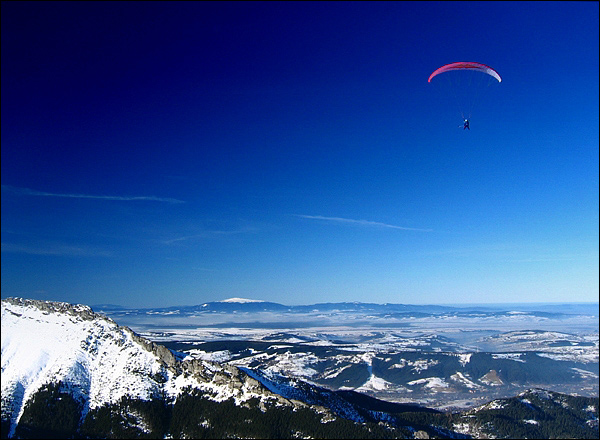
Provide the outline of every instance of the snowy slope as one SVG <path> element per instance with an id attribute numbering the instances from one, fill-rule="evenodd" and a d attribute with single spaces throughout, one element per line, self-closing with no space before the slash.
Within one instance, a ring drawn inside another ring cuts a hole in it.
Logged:
<path id="1" fill-rule="evenodd" d="M 143 349 L 131 339 L 131 334 L 108 319 L 92 319 L 84 314 L 56 313 L 41 310 L 32 304 L 14 305 L 2 302 L 2 395 L 12 394 L 15 389 L 22 389 L 24 402 L 45 383 L 59 381 L 68 382 L 76 392 L 89 400 L 92 407 L 105 402 L 114 402 L 126 394 L 146 399 L 159 390 L 149 377 L 161 369 L 155 355 Z M 86 312 L 82 305 L 72 311 Z"/>
<path id="2" fill-rule="evenodd" d="M 62 381 L 74 396 L 84 402 L 85 411 L 110 403 L 116 402 L 125 396 L 146 400 L 162 395 L 176 398 L 187 387 L 198 388 L 216 400 L 224 400 L 233 397 L 238 403 L 254 397 L 284 402 L 281 398 L 270 393 L 256 381 L 232 366 L 224 366 L 204 360 L 191 360 L 177 361 L 171 352 L 141 338 L 125 327 L 121 327 L 106 317 L 93 313 L 88 306 L 10 298 L 2 301 L 1 318 L 1 364 L 2 419 L 11 419 L 12 430 L 21 416 L 26 402 L 45 384 Z"/>

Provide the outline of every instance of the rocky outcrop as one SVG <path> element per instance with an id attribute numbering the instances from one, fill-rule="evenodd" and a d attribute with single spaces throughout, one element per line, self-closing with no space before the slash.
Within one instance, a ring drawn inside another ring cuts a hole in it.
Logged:
<path id="1" fill-rule="evenodd" d="M 76 305 L 63 302 L 46 301 L 26 299 L 16 297 L 11 297 L 1 300 L 15 306 L 28 307 L 32 306 L 37 308 L 44 313 L 59 313 L 66 314 L 80 318 L 83 320 L 91 321 L 100 317 L 114 323 L 112 319 L 95 313 L 89 306 L 77 304 Z"/>
<path id="2" fill-rule="evenodd" d="M 144 338 L 140 336 L 130 329 L 126 327 L 123 327 L 131 336 L 133 340 L 146 350 L 156 355 L 159 359 L 165 366 L 173 371 L 177 371 L 177 360 L 174 354 L 170 350 L 163 346 L 155 343 Z"/>

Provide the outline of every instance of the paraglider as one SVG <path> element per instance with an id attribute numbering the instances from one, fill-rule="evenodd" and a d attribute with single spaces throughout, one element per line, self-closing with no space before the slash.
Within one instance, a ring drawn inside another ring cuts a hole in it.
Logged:
<path id="1" fill-rule="evenodd" d="M 435 78 L 434 83 L 438 83 L 445 92 L 450 94 L 453 100 L 457 102 L 463 120 L 462 129 L 470 131 L 470 121 L 472 109 L 482 90 L 493 83 L 497 84 L 502 82 L 502 78 L 498 72 L 490 66 L 476 62 L 467 62 L 466 61 L 449 63 L 438 68 L 428 77 L 428 84 Z M 444 79 L 436 78 L 438 75 L 442 75 Z"/>

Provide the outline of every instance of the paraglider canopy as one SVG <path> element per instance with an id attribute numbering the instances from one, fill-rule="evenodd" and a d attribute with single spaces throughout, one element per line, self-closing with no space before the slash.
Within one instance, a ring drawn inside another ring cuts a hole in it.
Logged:
<path id="1" fill-rule="evenodd" d="M 492 68 L 484 64 L 479 63 L 475 62 L 456 62 L 447 64 L 435 70 L 429 77 L 428 82 L 431 82 L 432 78 L 442 73 L 450 71 L 459 70 L 466 70 L 479 71 L 489 75 L 501 82 L 501 78 L 499 74 Z"/>

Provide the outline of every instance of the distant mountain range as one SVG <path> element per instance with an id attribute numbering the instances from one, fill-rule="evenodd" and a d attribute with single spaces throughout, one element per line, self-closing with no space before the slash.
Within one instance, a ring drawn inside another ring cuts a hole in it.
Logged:
<path id="1" fill-rule="evenodd" d="M 235 312 L 246 313 L 269 312 L 297 314 L 337 313 L 372 313 L 385 316 L 401 316 L 405 315 L 432 316 L 438 315 L 455 316 L 499 316 L 519 313 L 545 317 L 557 317 L 581 314 L 599 316 L 598 304 L 501 304 L 452 306 L 396 304 L 387 303 L 383 304 L 355 302 L 321 303 L 306 305 L 285 305 L 272 302 L 239 298 L 231 298 L 226 300 L 203 303 L 198 305 L 184 306 L 175 306 L 159 308 L 129 308 L 107 304 L 102 304 L 90 306 L 94 311 L 110 314 L 133 314 L 194 315 L 200 313 L 231 313 Z"/>
<path id="2" fill-rule="evenodd" d="M 572 396 L 535 389 L 526 391 L 513 398 L 495 400 L 467 411 L 446 413 L 422 407 L 382 401 L 350 390 L 335 391 L 294 378 L 278 376 L 250 366 L 242 368 L 188 356 L 147 340 L 86 306 L 15 298 L 2 299 L 1 329 L 2 345 L 2 437 L 35 438 L 45 437 L 62 438 L 82 437 L 93 438 L 365 438 L 463 438 L 484 437 L 507 438 L 598 438 L 598 398 Z M 240 302 L 220 302 L 218 306 L 272 306 L 268 303 Z"/>

